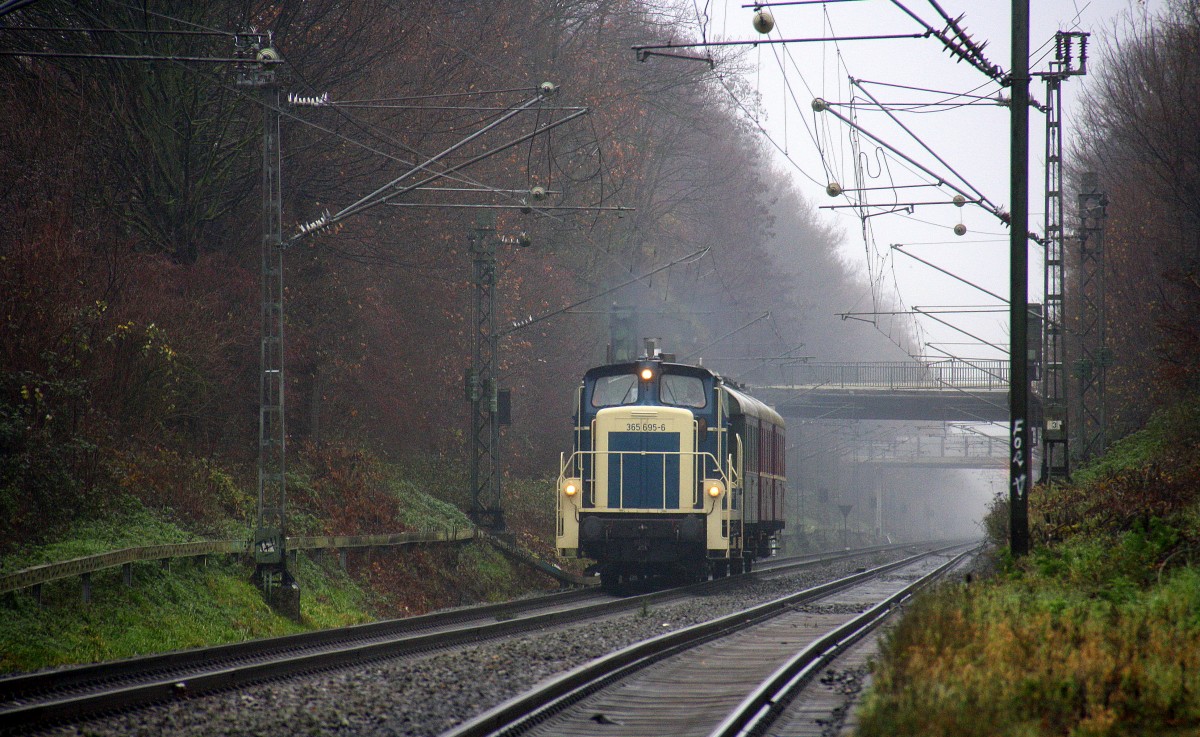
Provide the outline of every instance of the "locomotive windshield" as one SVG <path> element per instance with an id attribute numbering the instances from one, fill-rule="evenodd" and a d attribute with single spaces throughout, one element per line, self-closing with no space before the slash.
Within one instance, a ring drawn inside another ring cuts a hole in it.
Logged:
<path id="1" fill-rule="evenodd" d="M 667 374 L 662 376 L 660 386 L 660 397 L 663 403 L 678 406 L 694 408 L 704 408 L 707 404 L 707 396 L 702 378 L 691 376 Z"/>
<path id="2" fill-rule="evenodd" d="M 637 397 L 637 378 L 635 374 L 622 374 L 611 376 L 605 376 L 597 378 L 592 392 L 591 405 L 598 408 L 636 403 Z"/>

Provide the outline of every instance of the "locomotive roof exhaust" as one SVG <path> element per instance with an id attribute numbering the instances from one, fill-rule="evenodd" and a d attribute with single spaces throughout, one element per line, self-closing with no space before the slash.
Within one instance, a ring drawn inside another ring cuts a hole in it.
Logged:
<path id="1" fill-rule="evenodd" d="M 643 358 L 653 360 L 659 360 L 667 362 L 674 362 L 677 356 L 673 353 L 665 353 L 659 346 L 660 338 L 644 338 L 644 348 L 645 352 Z"/>

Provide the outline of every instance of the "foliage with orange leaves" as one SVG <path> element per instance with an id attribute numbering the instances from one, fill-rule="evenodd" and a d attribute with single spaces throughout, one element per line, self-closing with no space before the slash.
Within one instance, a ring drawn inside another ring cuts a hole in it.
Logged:
<path id="1" fill-rule="evenodd" d="M 382 533 L 403 531 L 403 525 L 398 516 L 399 502 L 387 487 L 384 474 L 377 460 L 361 449 L 328 443 L 318 445 L 307 443 L 299 450 L 300 461 L 305 468 L 304 482 L 293 484 L 292 497 L 298 512 L 311 514 L 322 525 L 317 534 L 337 535 Z"/>

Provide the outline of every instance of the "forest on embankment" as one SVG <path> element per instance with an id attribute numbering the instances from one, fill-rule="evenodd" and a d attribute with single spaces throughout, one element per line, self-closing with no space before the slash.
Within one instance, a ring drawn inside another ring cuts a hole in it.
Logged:
<path id="1" fill-rule="evenodd" d="M 497 318 L 502 328 L 573 305 L 579 309 L 513 331 L 500 342 L 496 374 L 513 396 L 513 425 L 505 429 L 505 472 L 520 476 L 551 476 L 568 431 L 572 388 L 586 367 L 604 361 L 611 302 L 641 306 L 672 326 L 668 349 L 684 355 L 765 311 L 774 317 L 740 339 L 767 351 L 803 342 L 826 304 L 853 302 L 862 286 L 836 253 L 834 233 L 819 225 L 742 118 L 737 58 L 719 65 L 637 62 L 631 44 L 664 39 L 684 23 L 670 12 L 639 3 L 280 3 L 162 3 L 135 8 L 111 4 L 39 2 L 5 16 L 6 23 L 28 29 L 0 39 L 8 49 L 45 50 L 47 56 L 0 58 L 4 98 L 0 174 L 8 207 L 0 229 L 0 444 L 0 538 L 5 545 L 52 540 L 81 515 L 97 513 L 129 494 L 202 532 L 247 515 L 258 452 L 263 152 L 261 99 L 237 84 L 238 66 L 170 61 L 245 53 L 234 35 L 173 35 L 165 31 L 271 31 L 284 98 L 329 96 L 345 105 L 281 107 L 281 205 L 285 250 L 283 283 L 287 432 L 291 467 L 313 481 L 294 501 L 326 533 L 393 531 L 401 520 L 372 498 L 371 463 L 465 458 L 470 422 L 462 384 L 472 358 L 473 264 L 468 242 L 479 211 L 454 205 L 495 205 L 497 234 L 525 234 L 533 245 L 498 244 Z M 420 155 L 454 150 L 428 169 L 458 166 L 581 109 L 588 114 L 479 160 L 452 179 L 363 211 L 314 237 L 292 240 L 300 224 L 347 207 L 404 173 Z M 536 98 L 544 80 L 559 86 L 552 102 L 498 123 L 506 111 Z M 674 261 L 678 264 L 611 294 L 607 291 Z M 454 149 L 465 138 L 494 123 L 485 136 Z M 534 203 L 528 193 L 540 185 L 548 199 Z M 163 58 L 157 62 L 95 57 Z"/>
<path id="2" fill-rule="evenodd" d="M 504 506 L 518 543 L 549 553 L 553 478 L 569 435 L 572 391 L 584 369 L 605 359 L 613 303 L 642 311 L 644 335 L 661 334 L 666 349 L 685 356 L 769 312 L 718 350 L 771 356 L 804 343 L 827 358 L 873 354 L 893 343 L 872 331 L 863 340 L 821 328 L 867 288 L 836 252 L 837 234 L 815 220 L 813 209 L 773 165 L 745 115 L 756 103 L 734 53 L 712 66 L 667 59 L 638 60 L 630 45 L 666 40 L 688 25 L 692 7 L 634 2 L 157 2 L 135 5 L 44 1 L 6 9 L 0 49 L 0 186 L 6 206 L 0 230 L 0 561 L 3 571 L 125 547 L 201 539 L 247 539 L 256 522 L 265 242 L 276 208 L 283 241 L 283 364 L 287 455 L 287 533 L 295 536 L 390 533 L 467 525 L 471 418 L 463 387 L 476 333 L 472 235 L 482 212 L 494 214 L 497 257 L 496 318 L 503 331 L 494 365 L 502 389 L 511 390 L 513 422 L 501 435 Z M 376 615 L 418 612 L 487 593 L 491 553 L 460 572 L 458 558 L 432 554 L 350 565 L 379 595 L 365 607 Z M 279 89 L 278 203 L 264 191 L 264 95 L 252 82 L 268 46 Z M 447 175 L 370 208 L 353 208 L 371 194 L 414 181 L 408 171 Z M 327 213 L 348 213 L 336 226 L 306 235 L 301 227 Z M 304 586 L 304 610 L 316 613 L 318 586 Z"/>

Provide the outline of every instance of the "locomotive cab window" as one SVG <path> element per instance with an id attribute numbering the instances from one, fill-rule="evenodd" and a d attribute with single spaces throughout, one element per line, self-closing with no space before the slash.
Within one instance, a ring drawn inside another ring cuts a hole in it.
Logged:
<path id="1" fill-rule="evenodd" d="M 691 376 L 666 374 L 661 377 L 660 388 L 660 397 L 663 403 L 677 406 L 695 408 L 704 408 L 707 404 L 707 396 L 702 378 Z"/>
<path id="2" fill-rule="evenodd" d="M 597 378 L 592 392 L 591 403 L 596 408 L 632 404 L 637 401 L 638 383 L 636 374 L 622 374 L 611 376 L 605 376 Z"/>

